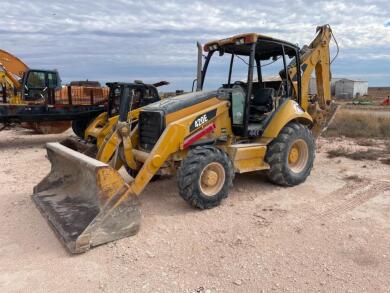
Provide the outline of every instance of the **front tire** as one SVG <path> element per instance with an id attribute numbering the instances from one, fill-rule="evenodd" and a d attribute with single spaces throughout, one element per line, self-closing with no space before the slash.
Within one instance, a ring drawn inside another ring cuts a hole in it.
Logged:
<path id="1" fill-rule="evenodd" d="M 276 139 L 273 140 L 268 147 L 268 149 L 265 160 L 270 166 L 270 168 L 267 173 L 268 179 L 274 183 L 283 186 L 294 186 L 304 182 L 309 175 L 312 169 L 315 156 L 315 140 L 310 130 L 305 126 L 299 123 L 292 122 L 286 125 L 282 130 Z"/>
<path id="2" fill-rule="evenodd" d="M 190 150 L 186 158 L 182 161 L 181 166 L 178 171 L 178 184 L 180 196 L 192 206 L 201 209 L 208 209 L 219 205 L 223 198 L 227 197 L 234 178 L 234 170 L 232 162 L 225 152 L 213 146 L 202 146 Z"/>

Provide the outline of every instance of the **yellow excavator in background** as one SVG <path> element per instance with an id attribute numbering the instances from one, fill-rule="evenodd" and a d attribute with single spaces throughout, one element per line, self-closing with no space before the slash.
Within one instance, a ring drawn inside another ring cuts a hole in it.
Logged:
<path id="1" fill-rule="evenodd" d="M 10 104 L 21 104 L 22 100 L 20 94 L 17 90 L 21 88 L 20 76 L 23 76 L 28 69 L 27 65 L 17 57 L 3 50 L 0 50 L 0 80 L 2 97 L 3 103 L 9 96 Z"/>
<path id="2" fill-rule="evenodd" d="M 284 186 L 293 186 L 304 182 L 311 172 L 315 155 L 315 138 L 320 134 L 333 110 L 330 92 L 330 59 L 329 44 L 333 33 L 328 24 L 317 28 L 317 35 L 310 45 L 301 49 L 292 43 L 255 33 L 243 34 L 207 43 L 203 48 L 207 55 L 202 69 L 202 51 L 198 55 L 197 91 L 156 102 L 130 113 L 128 107 L 121 107 L 115 124 L 100 145 L 96 160 L 58 143 L 47 143 L 48 157 L 52 165 L 51 171 L 34 189 L 33 199 L 40 210 L 50 223 L 70 252 L 81 253 L 97 245 L 135 234 L 139 230 L 141 215 L 138 197 L 156 173 L 169 175 L 176 174 L 180 196 L 192 206 L 202 209 L 216 207 L 227 196 L 233 183 L 234 174 L 264 170 L 271 182 Z M 216 90 L 207 91 L 203 89 L 209 65 L 223 56 L 229 56 L 230 62 L 225 82 Z M 280 75 L 283 81 L 277 88 L 269 87 L 263 80 L 263 67 L 270 61 L 283 60 Z M 246 82 L 232 80 L 232 73 L 237 63 L 244 60 L 246 65 Z M 134 179 L 128 184 L 116 170 L 122 165 L 133 171 Z M 313 71 L 316 75 L 318 96 L 308 96 L 309 81 Z M 121 94 L 121 102 L 131 98 L 133 92 L 125 87 Z M 132 127 L 134 119 L 139 122 Z"/>

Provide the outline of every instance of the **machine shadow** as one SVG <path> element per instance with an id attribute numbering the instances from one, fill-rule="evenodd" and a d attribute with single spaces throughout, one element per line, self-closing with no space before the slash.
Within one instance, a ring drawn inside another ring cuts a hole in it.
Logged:
<path id="1" fill-rule="evenodd" d="M 156 181 L 149 183 L 140 196 L 141 208 L 142 212 L 145 217 L 154 216 L 176 216 L 191 213 L 201 213 L 203 210 L 192 207 L 180 197 L 177 185 L 176 176 L 164 177 Z M 247 201 L 250 196 L 252 200 L 255 197 L 262 197 L 262 195 L 273 192 L 275 190 L 275 186 L 268 181 L 264 172 L 252 172 L 254 173 L 240 174 L 236 174 L 233 184 L 233 186 L 230 190 L 228 199 L 231 197 L 235 197 L 235 202 Z M 221 205 L 226 204 L 226 199 L 222 201 Z M 262 193 L 258 193 L 261 189 Z"/>
<path id="2" fill-rule="evenodd" d="M 60 141 L 68 136 L 65 134 L 46 135 L 40 134 L 35 134 L 32 132 L 26 131 L 26 133 L 22 133 L 21 137 L 14 137 L 10 139 L 2 140 L 0 138 L 0 149 L 3 150 L 14 149 L 16 150 L 33 148 L 38 147 L 44 147 L 46 143 Z"/>

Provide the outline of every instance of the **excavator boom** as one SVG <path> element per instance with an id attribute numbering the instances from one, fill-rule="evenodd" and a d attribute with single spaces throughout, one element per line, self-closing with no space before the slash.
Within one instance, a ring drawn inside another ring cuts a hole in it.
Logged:
<path id="1" fill-rule="evenodd" d="M 22 77 L 24 73 L 28 70 L 28 66 L 21 60 L 17 57 L 10 53 L 4 50 L 0 49 L 0 63 L 6 68 L 8 72 L 13 74 L 19 77 Z"/>

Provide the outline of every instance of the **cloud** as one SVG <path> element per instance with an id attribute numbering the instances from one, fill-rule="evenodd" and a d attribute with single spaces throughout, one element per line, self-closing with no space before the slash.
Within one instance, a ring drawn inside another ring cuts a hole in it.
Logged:
<path id="1" fill-rule="evenodd" d="M 334 75 L 348 74 L 356 63 L 363 63 L 364 67 L 355 68 L 361 71 L 362 76 L 373 69 L 383 70 L 377 74 L 386 74 L 390 66 L 388 42 L 390 35 L 388 15 L 390 11 L 387 0 L 364 0 L 357 2 L 352 0 L 320 1 L 298 0 L 293 2 L 282 0 L 273 1 L 263 0 L 254 1 L 250 0 L 198 1 L 183 0 L 154 1 L 146 0 L 142 1 L 112 0 L 108 1 L 90 0 L 81 1 L 75 0 L 48 1 L 44 0 L 25 1 L 3 0 L 0 35 L 2 48 L 16 54 L 32 67 L 57 68 L 60 72 L 64 81 L 88 78 L 103 81 L 114 80 L 131 81 L 135 79 L 143 79 L 151 82 L 165 78 L 171 81 L 171 89 L 182 88 L 188 90 L 195 75 L 196 53 L 195 41 L 199 40 L 203 43 L 212 39 L 226 37 L 233 34 L 253 31 L 288 40 L 301 46 L 311 40 L 314 36 L 316 25 L 330 23 L 340 45 L 340 56 L 334 67 Z M 379 85 L 386 81 L 371 75 L 366 75 L 371 84 Z"/>

